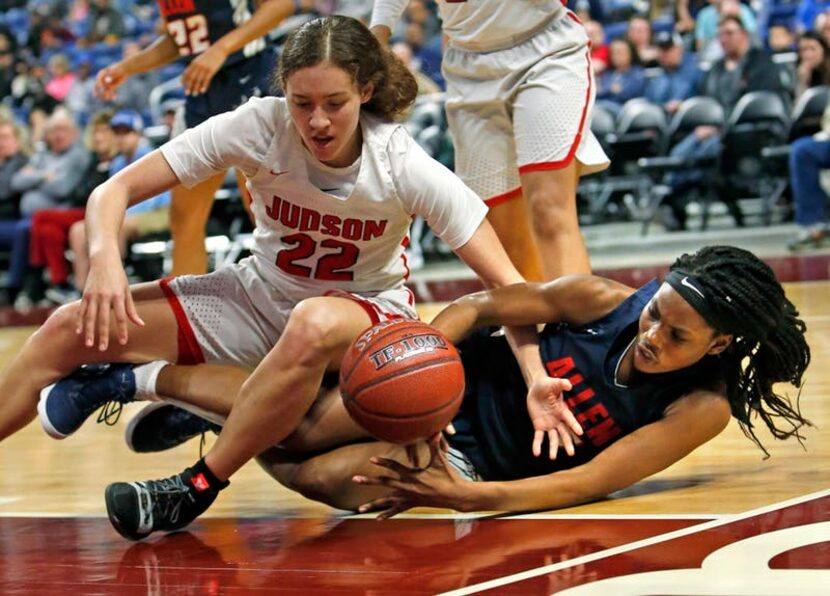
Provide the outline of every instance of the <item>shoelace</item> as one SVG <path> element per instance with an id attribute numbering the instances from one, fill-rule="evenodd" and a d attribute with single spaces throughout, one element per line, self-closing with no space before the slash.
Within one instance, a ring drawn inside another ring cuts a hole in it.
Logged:
<path id="1" fill-rule="evenodd" d="M 155 520 L 162 520 L 166 523 L 173 524 L 177 523 L 183 506 L 189 495 L 189 489 L 182 479 L 180 474 L 172 477 L 164 479 L 147 481 L 147 487 L 153 496 L 153 515 Z"/>
<path id="2" fill-rule="evenodd" d="M 109 426 L 114 426 L 120 417 L 123 409 L 123 403 L 114 400 L 106 402 L 99 412 L 96 423 L 103 423 Z"/>

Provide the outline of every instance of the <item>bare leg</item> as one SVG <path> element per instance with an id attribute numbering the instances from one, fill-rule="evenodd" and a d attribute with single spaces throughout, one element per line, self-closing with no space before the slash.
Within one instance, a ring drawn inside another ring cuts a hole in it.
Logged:
<path id="1" fill-rule="evenodd" d="M 372 456 L 392 458 L 404 463 L 408 463 L 404 447 L 378 441 L 373 441 L 340 447 L 316 456 L 308 457 L 291 453 L 279 447 L 271 448 L 257 457 L 257 461 L 263 469 L 283 485 L 302 494 L 308 498 L 323 502 L 333 507 L 348 510 L 357 510 L 359 506 L 389 492 L 388 488 L 355 484 L 352 480 L 353 475 L 375 475 L 380 469 L 369 462 Z M 426 443 L 421 443 L 419 457 L 423 460 L 429 457 L 429 449 Z"/>
<path id="2" fill-rule="evenodd" d="M 527 281 L 539 281 L 543 279 L 541 258 L 530 225 L 526 202 L 523 196 L 519 196 L 494 206 L 489 211 L 487 217 L 514 265 Z"/>
<path id="3" fill-rule="evenodd" d="M 190 189 L 180 186 L 173 187 L 170 217 L 170 229 L 173 240 L 172 256 L 173 262 L 172 275 L 201 274 L 207 272 L 207 255 L 205 247 L 205 228 L 216 193 L 223 183 L 226 174 L 222 173 L 204 181 Z"/>
<path id="4" fill-rule="evenodd" d="M 177 358 L 177 328 L 175 318 L 158 284 L 153 282 L 132 287 L 133 297 L 139 314 L 146 323 L 145 327 L 131 326 L 128 345 L 120 346 L 113 333 L 110 339 L 110 347 L 104 352 L 84 346 L 83 338 L 75 333 L 76 313 L 80 303 L 76 302 L 59 308 L 26 342 L 22 348 L 0 373 L 0 439 L 4 439 L 26 425 L 35 417 L 39 390 L 67 375 L 81 365 L 100 362 L 143 362 L 161 359 L 173 361 Z"/>
<path id="5" fill-rule="evenodd" d="M 566 274 L 583 273 L 590 273 L 590 265 L 587 251 L 579 227 L 576 208 L 576 191 L 580 166 L 575 159 L 567 167 L 557 170 L 548 170 L 528 172 L 521 175 L 522 186 L 529 205 L 533 232 L 542 257 L 545 279 L 554 279 Z"/>
<path id="6" fill-rule="evenodd" d="M 297 305 L 291 315 L 281 338 L 244 384 L 217 442 L 205 457 L 205 463 L 220 480 L 227 479 L 245 463 L 267 448 L 282 441 L 297 428 L 318 394 L 325 370 L 336 370 L 345 350 L 357 335 L 370 325 L 371 321 L 363 308 L 352 300 L 332 297 L 319 297 L 306 300 Z"/>

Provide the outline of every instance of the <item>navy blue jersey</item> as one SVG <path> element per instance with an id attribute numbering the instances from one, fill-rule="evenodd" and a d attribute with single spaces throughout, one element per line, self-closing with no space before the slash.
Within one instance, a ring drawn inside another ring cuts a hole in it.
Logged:
<path id="1" fill-rule="evenodd" d="M 574 387 L 564 396 L 585 432 L 573 458 L 562 453 L 552 462 L 545 454 L 534 458 L 531 448 L 534 432 L 526 406 L 527 389 L 518 366 L 504 337 L 491 337 L 492 330 L 482 330 L 461 343 L 459 347 L 465 369 L 467 386 L 462 407 L 453 423 L 458 433 L 450 438 L 451 445 L 465 453 L 485 480 L 509 480 L 546 474 L 583 464 L 621 437 L 661 418 L 666 408 L 671 402 L 697 388 L 716 389 L 722 385 L 723 375 L 717 357 L 707 357 L 688 368 L 668 373 L 649 375 L 638 373 L 627 387 L 616 382 L 616 369 L 621 358 L 636 336 L 640 313 L 659 287 L 659 283 L 653 279 L 630 296 L 606 316 L 587 324 L 573 327 L 565 324 L 548 324 L 540 335 L 540 351 L 549 375 L 569 379 Z"/>
<path id="2" fill-rule="evenodd" d="M 250 19 L 255 9 L 252 0 L 156 0 L 165 21 L 167 31 L 177 45 L 181 56 L 189 60 L 206 50 L 209 46 L 240 25 Z M 262 51 L 266 46 L 265 38 L 259 38 L 250 42 L 240 50 L 227 57 L 223 69 L 236 64 Z"/>

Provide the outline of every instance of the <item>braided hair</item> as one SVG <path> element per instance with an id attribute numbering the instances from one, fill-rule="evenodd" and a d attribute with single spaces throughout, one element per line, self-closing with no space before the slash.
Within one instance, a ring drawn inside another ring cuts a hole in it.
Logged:
<path id="1" fill-rule="evenodd" d="M 775 438 L 784 439 L 794 436 L 801 442 L 804 438 L 799 429 L 813 425 L 801 415 L 798 403 L 799 391 L 794 405 L 787 396 L 776 393 L 772 385 L 778 382 L 788 382 L 800 389 L 803 374 L 810 361 L 810 350 L 804 336 L 806 327 L 794 305 L 788 299 L 770 267 L 750 252 L 731 246 L 707 246 L 691 255 L 683 254 L 669 269 L 687 271 L 702 285 L 710 307 L 718 322 L 716 332 L 733 335 L 733 342 L 721 355 L 727 388 L 727 397 L 733 414 L 738 420 L 744 433 L 769 456 L 753 430 L 752 418 L 761 418 Z"/>

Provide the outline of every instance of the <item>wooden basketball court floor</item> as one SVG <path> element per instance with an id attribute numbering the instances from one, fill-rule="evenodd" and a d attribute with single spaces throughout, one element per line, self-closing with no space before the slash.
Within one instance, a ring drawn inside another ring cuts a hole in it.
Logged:
<path id="1" fill-rule="evenodd" d="M 417 510 L 386 522 L 343 513 L 304 499 L 277 485 L 252 463 L 243 469 L 206 515 L 185 531 L 130 544 L 114 532 L 105 517 L 103 490 L 107 482 L 165 476 L 192 463 L 199 453 L 197 440 L 159 455 L 136 455 L 122 444 L 128 411 L 114 428 L 90 423 L 63 443 L 48 439 L 36 422 L 0 446 L 0 594 L 225 594 L 274 592 L 304 594 L 632 594 L 830 594 L 830 283 L 830 254 L 804 257 L 770 260 L 808 323 L 813 359 L 801 397 L 802 412 L 817 425 L 807 430 L 804 450 L 797 442 L 776 443 L 762 434 L 773 456 L 766 460 L 733 422 L 723 434 L 671 468 L 601 502 L 554 512 L 500 516 L 490 513 L 463 515 L 441 510 Z M 0 330 L 0 359 L 4 360 L 17 350 L 33 327 Z M 427 288 L 435 300 L 447 299 L 474 288 L 470 283 L 441 282 Z M 664 267 L 602 272 L 637 286 Z M 424 319 L 439 306 L 426 306 Z"/>

